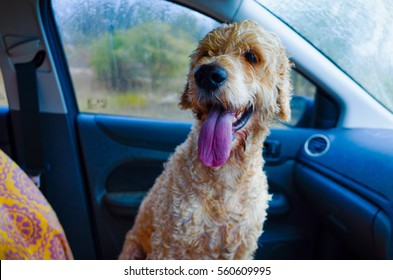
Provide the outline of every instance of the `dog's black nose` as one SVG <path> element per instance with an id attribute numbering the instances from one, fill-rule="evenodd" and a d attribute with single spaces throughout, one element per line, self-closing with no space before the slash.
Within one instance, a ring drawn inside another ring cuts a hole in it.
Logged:
<path id="1" fill-rule="evenodd" d="M 224 84 L 226 79 L 227 79 L 227 74 L 225 70 L 221 67 L 217 65 L 213 64 L 205 64 L 199 67 L 198 67 L 194 73 L 194 76 L 196 83 L 198 87 L 207 91 L 212 91 L 217 89 Z"/>

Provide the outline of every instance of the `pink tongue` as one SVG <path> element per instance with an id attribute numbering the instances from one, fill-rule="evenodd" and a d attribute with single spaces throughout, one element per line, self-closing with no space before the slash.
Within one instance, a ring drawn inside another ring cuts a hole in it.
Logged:
<path id="1" fill-rule="evenodd" d="M 217 107 L 213 107 L 210 111 L 207 118 L 203 123 L 200 132 L 198 142 L 198 157 L 203 164 L 209 167 L 217 167 L 223 165 L 227 160 L 230 154 L 232 141 L 232 127 L 233 113 L 227 111 L 223 111 Z"/>

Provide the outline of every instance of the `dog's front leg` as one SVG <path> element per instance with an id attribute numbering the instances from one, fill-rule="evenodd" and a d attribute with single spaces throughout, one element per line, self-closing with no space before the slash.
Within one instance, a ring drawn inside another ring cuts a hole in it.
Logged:
<path id="1" fill-rule="evenodd" d="M 135 220 L 133 228 L 127 232 L 124 244 L 121 253 L 118 258 L 124 260 L 137 260 L 146 259 L 146 256 L 150 253 L 151 249 L 150 241 L 153 227 L 152 226 L 152 213 L 150 207 L 149 199 L 145 199 L 142 204 L 140 208 L 137 216 Z"/>
<path id="2" fill-rule="evenodd" d="M 120 260 L 141 260 L 146 259 L 146 254 L 141 246 L 135 241 L 126 237 L 126 240 L 123 246 L 122 252 L 121 253 L 118 258 Z M 127 237 L 130 233 L 132 234 L 130 230 L 127 235 Z"/>

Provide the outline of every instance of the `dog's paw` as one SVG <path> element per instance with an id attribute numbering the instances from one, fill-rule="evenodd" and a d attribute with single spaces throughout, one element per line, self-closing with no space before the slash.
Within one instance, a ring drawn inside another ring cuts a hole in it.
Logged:
<path id="1" fill-rule="evenodd" d="M 146 259 L 146 254 L 141 246 L 134 241 L 132 241 L 126 240 L 124 246 L 123 244 L 123 249 L 121 253 L 118 258 L 120 260 L 142 260 Z"/>

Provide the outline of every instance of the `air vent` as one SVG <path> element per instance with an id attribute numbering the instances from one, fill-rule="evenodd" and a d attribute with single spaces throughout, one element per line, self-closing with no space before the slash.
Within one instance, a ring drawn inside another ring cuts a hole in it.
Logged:
<path id="1" fill-rule="evenodd" d="M 304 148 L 305 148 L 305 152 L 310 156 L 315 157 L 321 156 L 327 152 L 330 146 L 330 142 L 328 138 L 324 135 L 321 134 L 317 134 L 312 136 L 306 141 Z"/>

